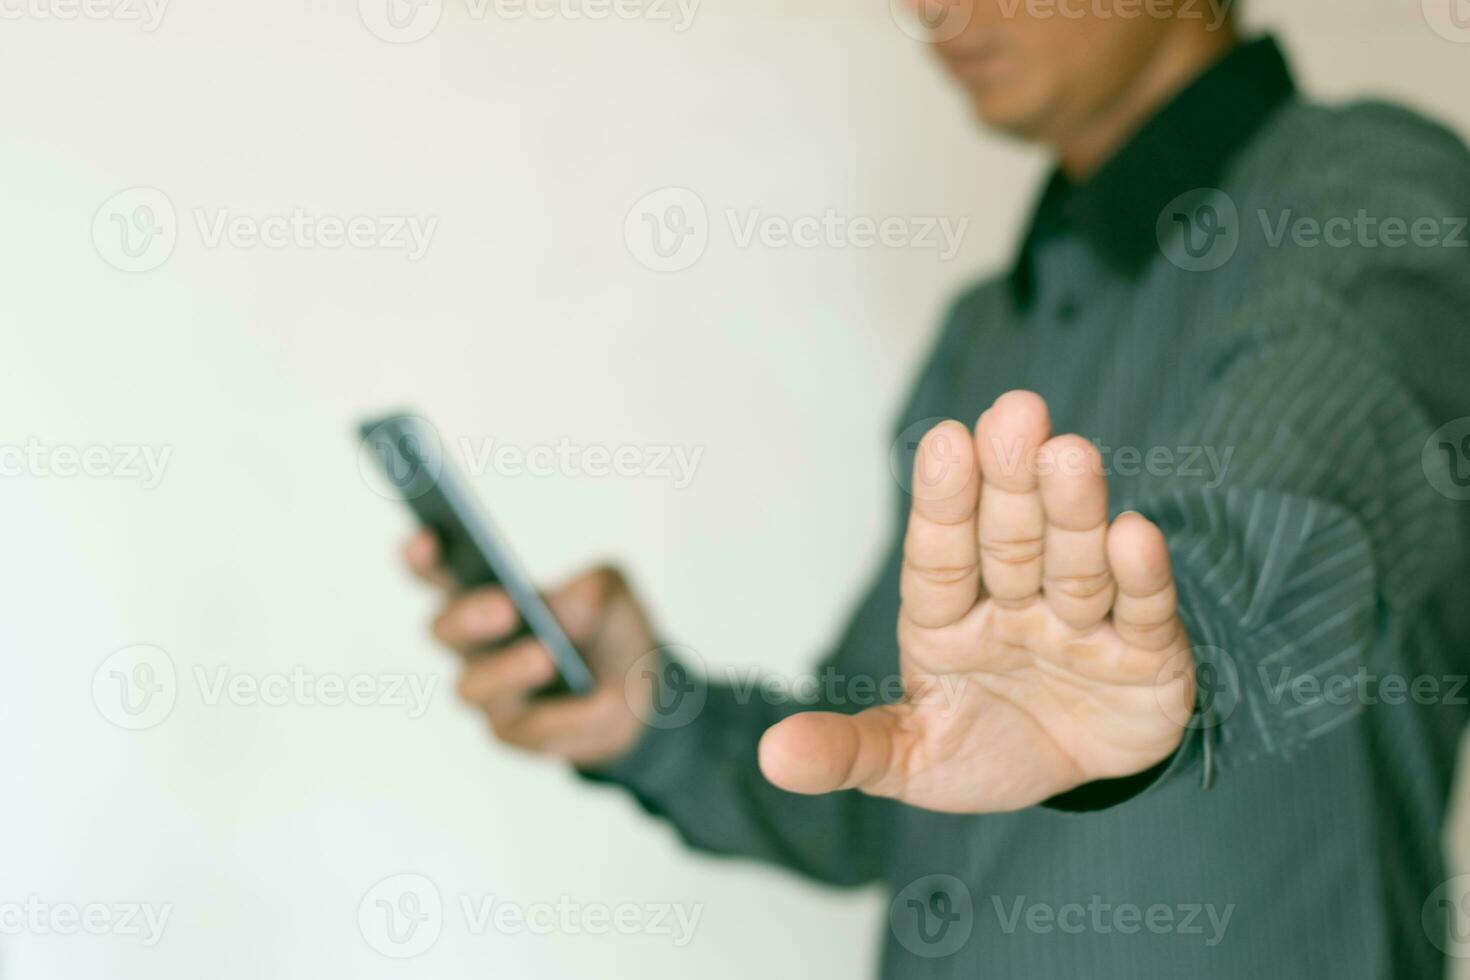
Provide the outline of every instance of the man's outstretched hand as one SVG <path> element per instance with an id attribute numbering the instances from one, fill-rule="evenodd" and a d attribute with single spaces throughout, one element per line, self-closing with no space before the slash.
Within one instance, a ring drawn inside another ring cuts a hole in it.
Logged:
<path id="1" fill-rule="evenodd" d="M 788 791 L 813 794 L 853 788 L 941 812 L 991 812 L 1024 808 L 1091 781 L 1140 773 L 1171 755 L 1180 743 L 1196 691 L 1187 635 L 1179 619 L 1168 551 L 1161 531 L 1138 513 L 1124 513 L 1109 525 L 1106 481 L 1097 447 L 1077 435 L 1052 436 L 1046 403 L 1032 392 L 1008 392 L 981 416 L 973 436 L 960 422 L 944 422 L 926 435 L 915 458 L 914 497 L 905 545 L 898 638 L 906 699 L 851 715 L 809 711 L 769 728 L 760 745 L 760 766 L 769 780 Z"/>

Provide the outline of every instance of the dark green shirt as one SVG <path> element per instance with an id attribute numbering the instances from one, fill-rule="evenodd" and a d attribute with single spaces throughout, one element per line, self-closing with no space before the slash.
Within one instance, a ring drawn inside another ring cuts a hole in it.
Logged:
<path id="1" fill-rule="evenodd" d="M 1465 661 L 1470 638 L 1470 247 L 1470 154 L 1448 131 L 1383 103 L 1327 108 L 1300 99 L 1274 42 L 1242 46 L 1185 91 L 1084 187 L 1051 180 L 1014 269 L 958 298 L 896 428 L 894 472 L 904 473 L 919 435 L 941 417 L 972 422 L 1004 390 L 1027 387 L 1047 398 L 1057 432 L 1080 432 L 1103 448 L 1114 512 L 1136 508 L 1165 530 L 1202 683 L 1194 724 L 1177 756 L 1148 774 L 1088 787 L 1020 813 L 945 816 L 852 792 L 809 798 L 779 792 L 759 775 L 755 745 L 764 729 L 797 709 L 858 710 L 893 692 L 901 535 L 909 498 L 900 494 L 891 551 L 805 704 L 775 703 L 755 690 L 666 668 L 661 715 L 629 758 L 595 777 L 622 783 L 700 850 L 765 859 L 835 885 L 883 882 L 892 893 L 882 970 L 884 977 L 1092 978 L 1440 976 L 1445 925 L 1440 838 L 1457 740 L 1466 719 Z"/>

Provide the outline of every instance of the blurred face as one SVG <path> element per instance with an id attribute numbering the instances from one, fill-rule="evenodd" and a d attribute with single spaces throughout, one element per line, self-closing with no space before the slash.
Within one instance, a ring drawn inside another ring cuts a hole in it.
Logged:
<path id="1" fill-rule="evenodd" d="M 964 88 L 981 119 L 992 128 L 1026 139 L 1060 143 L 1122 99 L 1168 38 L 1185 22 L 1175 17 L 1176 0 L 912 0 L 929 31 L 932 46 L 950 74 Z M 1195 3 L 1197 27 L 1215 20 L 1209 3 Z"/>

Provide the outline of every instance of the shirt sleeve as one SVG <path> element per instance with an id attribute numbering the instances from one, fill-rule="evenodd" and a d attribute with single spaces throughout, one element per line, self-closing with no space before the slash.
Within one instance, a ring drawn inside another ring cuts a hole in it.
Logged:
<path id="1" fill-rule="evenodd" d="M 1462 232 L 1470 198 L 1470 156 L 1456 137 L 1394 108 L 1369 105 L 1354 109 L 1356 126 L 1345 127 L 1304 166 L 1288 160 L 1267 182 L 1234 193 L 1243 224 L 1264 215 L 1312 219 L 1322 229 L 1360 228 L 1346 240 L 1266 243 L 1242 231 L 1240 256 L 1218 272 L 1198 274 L 1196 316 L 1209 317 L 1205 375 L 1179 420 L 1164 419 L 1140 441 L 1214 456 L 1201 475 L 1180 472 L 1110 481 L 1114 508 L 1138 510 L 1156 522 L 1166 535 L 1199 680 L 1195 715 L 1175 759 L 1129 784 L 1089 785 L 1052 804 L 1062 809 L 1097 809 L 1185 774 L 1206 787 L 1255 761 L 1289 759 L 1309 743 L 1372 711 L 1392 710 L 1370 689 L 1376 678 L 1410 679 L 1444 666 L 1445 652 L 1427 650 L 1415 627 L 1462 574 L 1468 524 L 1449 455 L 1441 452 L 1445 431 L 1470 428 L 1464 378 L 1470 373 L 1470 246 Z M 1448 232 L 1444 237 L 1419 238 L 1421 226 Z"/>
<path id="2" fill-rule="evenodd" d="M 628 790 L 646 811 L 669 822 L 685 844 L 703 852 L 763 860 L 827 884 L 857 886 L 878 878 L 875 814 L 886 802 L 851 790 L 814 797 L 788 793 L 768 783 L 759 769 L 756 746 L 765 730 L 788 715 L 807 710 L 851 711 L 851 707 L 804 699 L 799 703 L 771 703 L 757 686 L 713 683 L 692 671 L 673 654 L 659 653 L 656 706 L 634 751 L 609 767 L 579 771 L 587 780 L 617 784 Z"/>
<path id="3" fill-rule="evenodd" d="M 1436 342 L 1467 282 L 1453 255 L 1442 249 L 1414 254 L 1283 258 L 1264 288 L 1222 330 L 1219 361 L 1192 414 L 1169 428 L 1160 443 L 1211 459 L 1214 465 L 1122 482 L 1115 507 L 1140 511 L 1158 524 L 1168 540 L 1183 620 L 1191 640 L 1199 688 L 1195 714 L 1177 756 L 1143 778 L 1090 787 L 1050 802 L 1059 809 L 1099 809 L 1187 771 L 1205 787 L 1256 759 L 1288 759 L 1305 745 L 1370 710 L 1373 679 L 1405 672 L 1401 649 L 1408 625 L 1435 589 L 1456 574 L 1463 532 L 1455 502 L 1444 492 L 1446 459 L 1425 449 L 1442 423 L 1402 366 L 1455 357 L 1455 351 Z"/>

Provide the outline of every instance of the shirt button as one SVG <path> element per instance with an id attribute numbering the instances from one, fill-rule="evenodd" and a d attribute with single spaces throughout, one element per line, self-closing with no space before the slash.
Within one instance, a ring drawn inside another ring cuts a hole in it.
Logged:
<path id="1" fill-rule="evenodd" d="M 1056 314 L 1059 322 L 1063 324 L 1069 324 L 1076 319 L 1080 311 L 1080 305 L 1075 297 L 1067 297 L 1058 305 Z"/>

